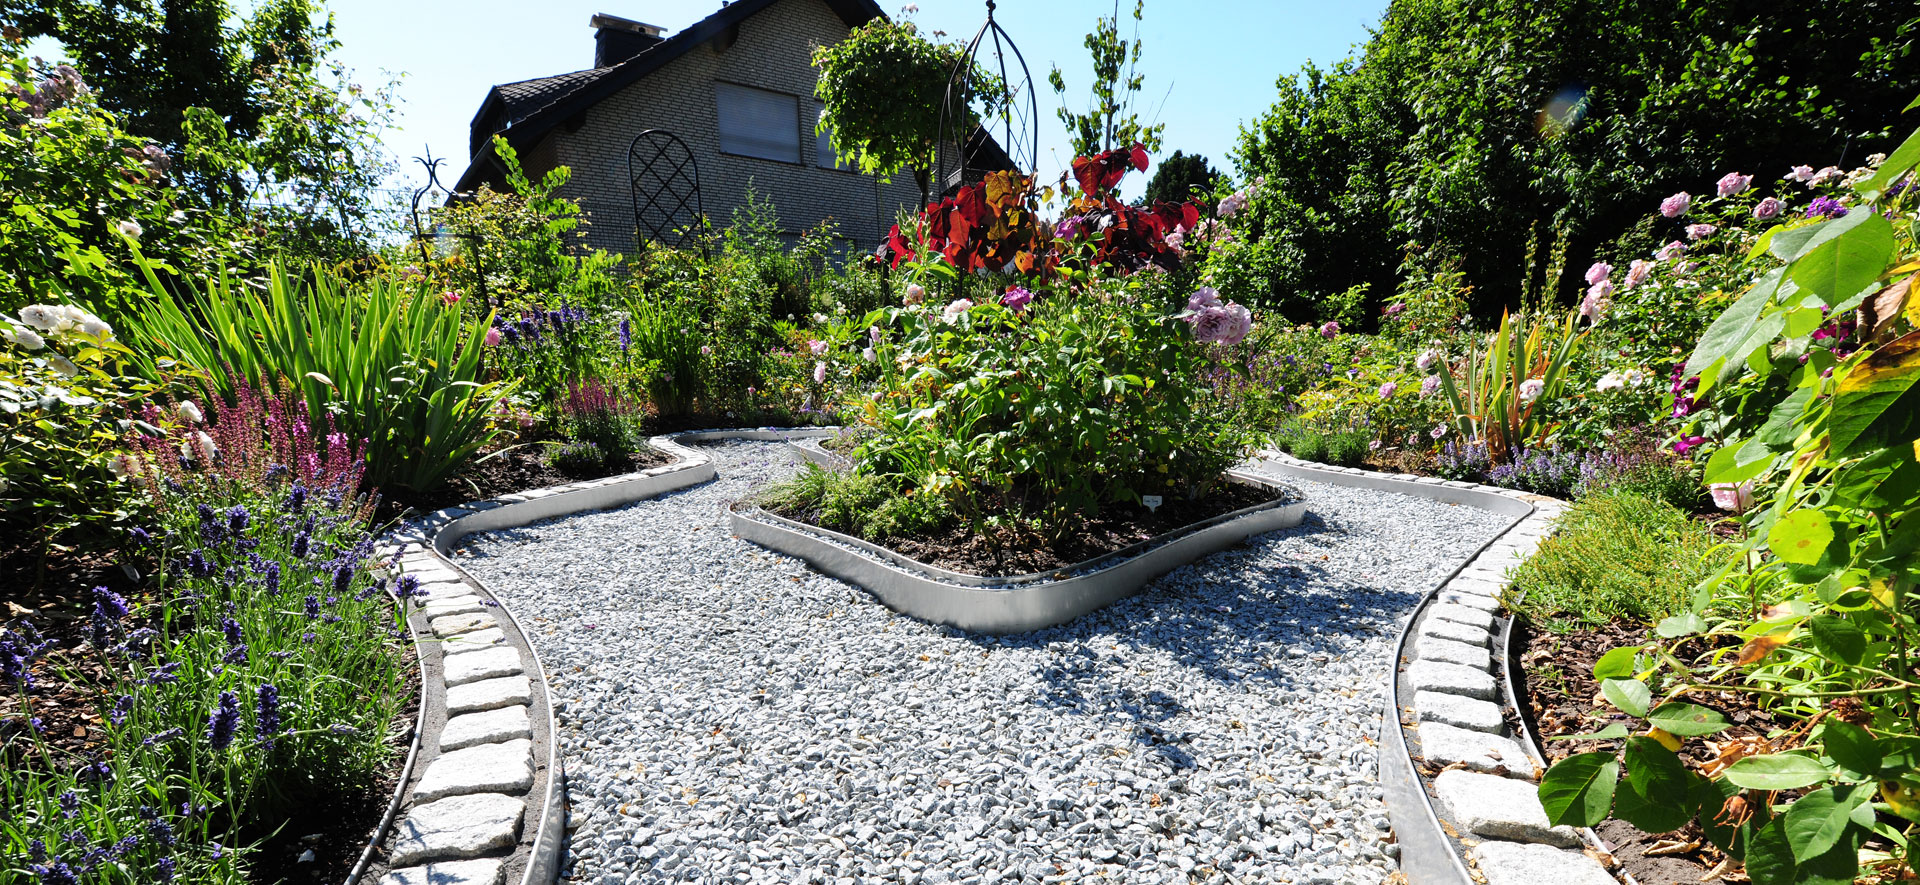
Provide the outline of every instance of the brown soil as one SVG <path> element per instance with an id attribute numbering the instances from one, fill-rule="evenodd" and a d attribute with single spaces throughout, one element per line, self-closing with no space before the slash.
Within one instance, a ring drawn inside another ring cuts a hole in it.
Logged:
<path id="1" fill-rule="evenodd" d="M 1646 642 L 1650 635 L 1649 627 L 1615 623 L 1560 633 L 1535 632 L 1523 626 L 1515 632 L 1516 656 L 1524 668 L 1521 683 L 1529 702 L 1524 712 L 1550 763 L 1580 752 L 1621 750 L 1623 741 L 1550 740 L 1555 736 L 1593 733 L 1616 721 L 1631 728 L 1640 724 L 1606 702 L 1591 668 L 1601 655 L 1614 648 Z M 1724 855 L 1708 843 L 1698 825 L 1692 822 L 1674 833 L 1648 834 L 1622 821 L 1610 820 L 1595 828 L 1611 847 L 1621 869 L 1643 885 L 1698 882 L 1723 861 Z M 1719 710 L 1736 724 L 1710 740 L 1765 739 L 1768 732 L 1793 724 L 1754 706 L 1752 695 L 1723 693 L 1693 693 L 1686 700 Z M 1683 745 L 1681 756 L 1696 771 L 1712 757 L 1703 740 L 1691 739 Z M 1697 847 L 1671 854 L 1665 852 L 1691 843 Z M 1745 881 L 1737 871 L 1725 881 Z"/>
<path id="2" fill-rule="evenodd" d="M 1098 515 L 1081 518 L 1076 533 L 1054 544 L 1030 528 L 1003 526 L 991 529 L 987 535 L 975 534 L 963 525 L 953 525 L 927 536 L 876 541 L 919 562 L 959 573 L 990 576 L 1019 575 L 1066 567 L 1113 552 L 1224 513 L 1289 497 L 1283 489 L 1224 482 L 1219 490 L 1197 501 L 1169 500 L 1155 511 L 1114 504 Z M 817 526 L 817 512 L 778 512 L 780 516 Z"/>

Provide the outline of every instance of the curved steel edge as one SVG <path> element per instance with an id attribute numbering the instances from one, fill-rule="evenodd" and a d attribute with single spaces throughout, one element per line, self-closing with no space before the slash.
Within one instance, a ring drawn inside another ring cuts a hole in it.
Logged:
<path id="1" fill-rule="evenodd" d="M 847 544 L 869 547 L 865 542 L 788 521 L 762 512 L 729 511 L 734 534 L 759 545 L 806 561 L 819 571 L 862 587 L 895 611 L 945 626 L 991 634 L 1021 633 L 1065 623 L 1134 593 L 1157 576 L 1259 534 L 1299 525 L 1305 514 L 1305 502 L 1262 506 L 1176 537 L 1157 547 L 1095 571 L 1059 580 L 1033 580 L 1016 586 L 993 588 L 956 583 L 944 578 L 948 573 L 909 560 L 885 559 Z"/>
<path id="2" fill-rule="evenodd" d="M 691 431 L 653 437 L 649 445 L 677 458 L 672 463 L 631 474 L 567 484 L 447 508 L 413 522 L 413 528 L 388 532 L 387 539 L 400 545 L 416 544 L 432 551 L 437 560 L 497 603 L 497 611 L 530 658 L 529 683 L 538 690 L 545 709 L 547 778 L 535 830 L 521 885 L 552 885 L 559 879 L 566 818 L 564 770 L 559 752 L 557 726 L 541 657 L 507 604 L 451 557 L 452 547 L 470 534 L 525 525 L 545 519 L 620 506 L 704 483 L 716 476 L 710 457 L 681 443 L 731 439 L 782 441 L 797 437 L 830 435 L 836 428 L 758 428 Z M 425 657 L 421 656 L 423 701 L 411 751 L 393 800 L 345 885 L 356 885 L 411 792 L 412 773 L 425 737 L 427 702 Z M 421 647 L 420 634 L 408 618 L 417 649 Z"/>
<path id="3" fill-rule="evenodd" d="M 1512 518 L 1505 528 L 1478 547 L 1422 597 L 1396 636 L 1380 736 L 1382 747 L 1379 775 L 1387 808 L 1401 852 L 1399 867 L 1413 885 L 1474 885 L 1475 881 L 1439 820 L 1440 816 L 1414 767 L 1400 711 L 1411 704 L 1411 697 L 1403 699 L 1400 672 L 1408 654 L 1414 628 L 1440 591 L 1471 562 L 1535 512 L 1536 506 L 1509 490 L 1464 483 L 1426 482 L 1360 470 L 1302 462 L 1277 452 L 1263 451 L 1268 467 L 1302 479 L 1398 493 L 1479 508 Z"/>
<path id="4" fill-rule="evenodd" d="M 378 847 L 397 816 L 408 795 L 413 772 L 419 759 L 430 706 L 436 701 L 444 706 L 444 693 L 430 692 L 425 655 L 425 650 L 420 631 L 415 627 L 406 603 L 389 589 L 387 594 L 403 617 L 412 638 L 420 680 L 420 699 L 410 747 L 397 781 L 393 796 L 345 880 L 343 885 L 356 885 L 369 866 Z"/>

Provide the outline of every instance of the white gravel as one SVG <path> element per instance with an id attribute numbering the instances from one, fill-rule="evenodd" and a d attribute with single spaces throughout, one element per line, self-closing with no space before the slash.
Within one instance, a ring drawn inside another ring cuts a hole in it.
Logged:
<path id="1" fill-rule="evenodd" d="M 1064 626 L 1011 638 L 968 634 L 896 615 L 857 589 L 728 535 L 724 503 L 797 467 L 778 443 L 716 445 L 718 481 L 626 507 L 473 537 L 462 546 L 462 563 L 514 607 L 552 676 L 571 811 L 568 872 L 581 883 L 776 883 L 1215 882 L 1379 883 L 1394 867 L 1375 771 L 1377 734 L 1393 630 L 1421 595 L 1504 524 L 1492 513 L 1386 493 L 1298 482 L 1310 510 L 1302 527 L 1266 535 L 1170 574 L 1137 596 Z"/>

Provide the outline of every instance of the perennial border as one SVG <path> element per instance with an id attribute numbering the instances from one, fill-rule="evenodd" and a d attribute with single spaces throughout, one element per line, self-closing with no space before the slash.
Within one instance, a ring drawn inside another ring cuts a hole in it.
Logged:
<path id="1" fill-rule="evenodd" d="M 676 458 L 669 464 L 633 473 L 510 494 L 448 508 L 404 522 L 383 537 L 377 552 L 391 578 L 412 577 L 425 603 L 408 613 L 423 676 L 421 707 L 414 742 L 393 801 L 346 885 L 357 885 L 377 845 L 387 844 L 382 885 L 500 885 L 516 872 L 519 885 L 551 885 L 558 880 L 566 819 L 564 777 L 544 666 L 509 606 L 453 560 L 452 547 L 465 536 L 582 512 L 612 508 L 703 483 L 717 475 L 709 455 L 681 443 L 728 439 L 779 441 L 829 432 L 817 428 L 686 431 L 652 438 L 651 446 Z M 451 729 L 455 746 L 444 747 Z"/>
<path id="2" fill-rule="evenodd" d="M 1401 871 L 1412 885 L 1525 885 L 1552 880 L 1560 885 L 1616 885 L 1615 876 L 1582 848 L 1608 849 L 1592 830 L 1550 826 L 1536 791 L 1545 760 L 1520 711 L 1509 642 L 1513 621 L 1502 613 L 1501 594 L 1509 588 L 1508 569 L 1527 560 L 1550 533 L 1566 505 L 1558 499 L 1473 483 L 1318 464 L 1263 450 L 1264 463 L 1284 476 L 1389 491 L 1493 511 L 1514 520 L 1421 599 L 1397 639 L 1381 729 L 1380 782 L 1399 846 Z M 1505 736 L 1510 722 L 1518 727 L 1517 739 Z"/>

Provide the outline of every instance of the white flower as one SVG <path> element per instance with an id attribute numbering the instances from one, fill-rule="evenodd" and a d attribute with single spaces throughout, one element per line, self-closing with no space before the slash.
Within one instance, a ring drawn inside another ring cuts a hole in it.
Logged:
<path id="1" fill-rule="evenodd" d="M 21 309 L 19 313 L 20 321 L 31 327 L 43 331 L 52 331 L 65 320 L 65 311 L 59 307 L 42 304 L 34 304 Z"/>
<path id="2" fill-rule="evenodd" d="M 0 477 L 0 494 L 3 494 L 10 488 L 10 484 L 4 477 Z"/>
<path id="3" fill-rule="evenodd" d="M 130 454 L 122 453 L 113 456 L 107 465 L 117 480 L 123 480 L 134 474 L 137 469 L 137 462 Z"/>
<path id="4" fill-rule="evenodd" d="M 1876 168 L 1883 164 L 1887 158 L 1887 154 L 1883 153 L 1875 153 L 1867 156 L 1865 160 L 1867 166 Z"/>
<path id="5" fill-rule="evenodd" d="M 1436 350 L 1430 349 L 1423 352 L 1416 360 L 1416 365 L 1418 369 L 1424 372 L 1432 369 L 1438 362 L 1439 356 Z"/>
<path id="6" fill-rule="evenodd" d="M 51 356 L 51 365 L 58 373 L 67 378 L 75 378 L 79 373 L 79 368 L 67 358 L 58 354 Z"/>
<path id="7" fill-rule="evenodd" d="M 194 402 L 187 400 L 179 403 L 176 408 L 177 413 L 188 422 L 196 424 L 204 423 L 204 415 Z"/>
<path id="8" fill-rule="evenodd" d="M 943 321 L 949 323 L 957 321 L 959 317 L 972 308 L 975 304 L 969 299 L 961 298 L 952 302 L 943 309 Z"/>
<path id="9" fill-rule="evenodd" d="M 41 350 L 45 345 L 45 341 L 39 334 L 28 328 L 16 328 L 11 331 L 10 338 L 13 343 L 29 351 Z"/>
<path id="10" fill-rule="evenodd" d="M 862 356 L 865 361 L 870 363 L 875 362 L 877 358 L 876 351 L 870 346 L 863 349 Z"/>
<path id="11" fill-rule="evenodd" d="M 1626 382 L 1632 386 L 1637 387 L 1641 386 L 1647 381 L 1648 377 L 1647 373 L 1638 368 L 1628 369 L 1624 376 Z"/>
<path id="12" fill-rule="evenodd" d="M 1626 385 L 1625 377 L 1618 371 L 1607 373 L 1598 380 L 1595 389 L 1600 392 L 1604 392 L 1621 389 Z"/>
<path id="13" fill-rule="evenodd" d="M 123 235 L 131 239 L 138 240 L 144 232 L 142 226 L 134 220 L 128 219 L 119 222 L 116 226 L 116 230 Z"/>
<path id="14" fill-rule="evenodd" d="M 1538 400 L 1544 391 L 1544 380 L 1537 378 L 1530 378 L 1520 384 L 1518 390 L 1519 401 L 1523 404 L 1530 404 Z"/>
<path id="15" fill-rule="evenodd" d="M 216 459 L 218 450 L 211 436 L 204 431 L 198 431 L 193 434 L 192 441 L 196 451 L 202 461 L 210 463 Z"/>

